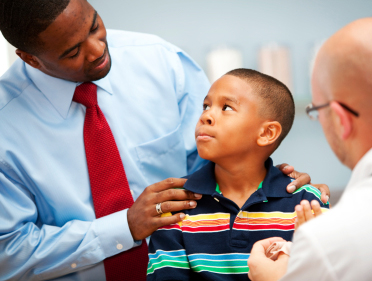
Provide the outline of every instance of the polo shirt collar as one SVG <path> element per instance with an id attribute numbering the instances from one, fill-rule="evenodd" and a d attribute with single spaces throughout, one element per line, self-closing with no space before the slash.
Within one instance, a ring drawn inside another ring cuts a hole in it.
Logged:
<path id="1" fill-rule="evenodd" d="M 53 106 L 60 115 L 65 119 L 67 118 L 68 114 L 71 104 L 75 89 L 80 83 L 65 80 L 58 78 L 53 77 L 46 74 L 39 70 L 32 67 L 25 63 L 28 75 L 37 88 L 40 90 Z M 109 76 L 110 73 L 101 79 L 92 82 L 109 94 L 113 94 Z"/>
<path id="2" fill-rule="evenodd" d="M 277 168 L 273 166 L 273 160 L 269 157 L 265 162 L 265 166 L 267 170 L 267 173 L 263 182 L 261 190 L 267 198 L 272 197 L 273 198 L 291 197 L 291 194 L 286 191 L 286 186 L 291 182 L 291 178 L 285 175 Z M 184 187 L 186 189 L 195 193 L 206 195 L 213 195 L 216 191 L 216 182 L 214 172 L 215 163 L 209 161 L 207 164 L 197 171 L 191 175 L 187 177 L 188 179 Z"/>

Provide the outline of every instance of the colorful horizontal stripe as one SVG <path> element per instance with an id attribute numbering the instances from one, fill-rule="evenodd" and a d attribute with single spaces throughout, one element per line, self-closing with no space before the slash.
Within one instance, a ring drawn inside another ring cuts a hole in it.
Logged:
<path id="1" fill-rule="evenodd" d="M 186 251 L 182 249 L 183 250 L 167 251 L 159 250 L 154 253 L 153 254 L 149 253 L 149 261 L 147 270 L 147 274 L 151 274 L 155 272 L 154 271 L 165 267 L 169 267 L 183 269 L 190 269 L 189 263 L 188 259 L 186 255 Z"/>
<path id="2" fill-rule="evenodd" d="M 200 254 L 192 254 L 188 256 L 191 267 L 193 271 L 198 272 L 207 271 L 212 273 L 223 274 L 247 274 L 249 270 L 247 263 L 250 254 L 235 253 L 221 254 L 215 254 L 217 255 L 202 253 Z"/>
<path id="3" fill-rule="evenodd" d="M 295 226 L 296 212 L 283 213 L 285 212 L 251 212 L 241 211 L 237 216 L 234 223 L 233 228 L 235 229 L 248 231 L 264 231 L 268 230 L 285 231 L 290 231 L 294 230 Z"/>
<path id="4" fill-rule="evenodd" d="M 230 214 L 226 213 L 215 213 L 211 214 L 200 214 L 192 216 L 188 215 L 186 217 L 182 222 L 182 232 L 189 232 L 193 233 L 198 232 L 216 232 L 225 231 L 230 229 Z"/>

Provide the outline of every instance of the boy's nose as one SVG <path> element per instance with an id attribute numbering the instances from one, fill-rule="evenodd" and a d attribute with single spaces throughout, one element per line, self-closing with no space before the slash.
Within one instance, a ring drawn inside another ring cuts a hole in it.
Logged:
<path id="1" fill-rule="evenodd" d="M 210 111 L 206 111 L 208 112 L 204 112 L 201 117 L 201 121 L 205 124 L 213 125 L 214 123 L 214 119 L 211 114 Z"/>

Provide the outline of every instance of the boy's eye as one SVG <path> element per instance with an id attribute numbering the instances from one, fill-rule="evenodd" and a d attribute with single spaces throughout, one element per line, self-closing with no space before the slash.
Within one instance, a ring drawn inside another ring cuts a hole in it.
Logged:
<path id="1" fill-rule="evenodd" d="M 223 107 L 223 111 L 232 111 L 233 110 L 230 106 L 225 104 Z"/>
<path id="2" fill-rule="evenodd" d="M 203 105 L 203 110 L 209 110 L 210 108 L 210 106 L 206 104 Z"/>

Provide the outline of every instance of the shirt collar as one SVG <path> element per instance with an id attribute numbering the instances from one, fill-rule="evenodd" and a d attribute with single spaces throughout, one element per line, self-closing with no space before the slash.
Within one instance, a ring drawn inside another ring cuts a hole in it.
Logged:
<path id="1" fill-rule="evenodd" d="M 79 83 L 74 82 L 61 79 L 50 76 L 37 69 L 34 68 L 26 64 L 26 70 L 28 75 L 35 85 L 45 96 L 62 117 L 66 119 L 70 108 L 75 89 Z M 113 93 L 111 85 L 109 78 L 110 73 L 101 79 L 92 82 L 102 89 L 112 95 Z"/>
<path id="2" fill-rule="evenodd" d="M 367 178 L 372 176 L 372 147 L 358 162 L 354 168 L 350 179 L 345 191 L 349 191 L 352 187 L 356 185 L 361 181 Z"/>
<path id="3" fill-rule="evenodd" d="M 286 191 L 286 186 L 291 182 L 291 178 L 285 175 L 277 168 L 273 166 L 273 160 L 269 157 L 265 162 L 265 166 L 267 170 L 267 173 L 263 182 L 261 190 L 267 198 L 272 197 L 291 197 L 292 195 Z M 214 172 L 215 163 L 209 161 L 206 165 L 191 175 L 187 176 L 188 180 L 184 186 L 184 188 L 195 193 L 207 195 L 213 195 L 216 191 L 216 182 Z"/>

